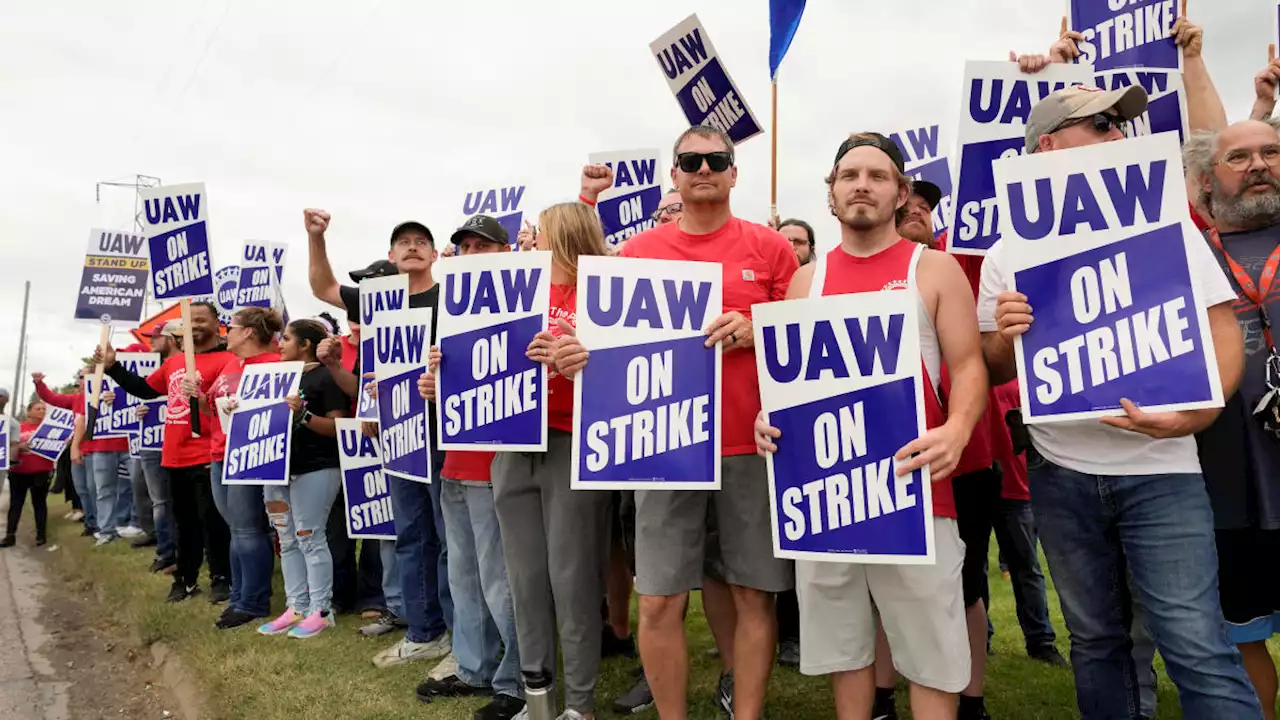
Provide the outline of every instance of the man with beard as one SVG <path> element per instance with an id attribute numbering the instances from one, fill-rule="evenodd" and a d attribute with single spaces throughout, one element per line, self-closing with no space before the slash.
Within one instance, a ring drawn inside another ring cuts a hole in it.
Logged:
<path id="1" fill-rule="evenodd" d="M 916 179 L 912 184 L 912 191 L 906 202 L 896 213 L 897 231 L 903 237 L 931 249 L 940 249 L 934 233 L 932 212 L 941 200 L 942 192 L 938 186 L 930 182 Z"/>
<path id="2" fill-rule="evenodd" d="M 806 265 L 814 259 L 815 243 L 813 228 L 805 221 L 793 217 L 779 222 L 776 229 L 790 241 L 800 266 Z"/>
<path id="3" fill-rule="evenodd" d="M 1280 138 L 1274 125 L 1252 120 L 1235 124 L 1217 134 L 1202 133 L 1201 143 L 1188 143 L 1185 157 L 1189 174 L 1200 178 L 1201 201 L 1217 222 L 1205 235 L 1238 295 L 1232 309 L 1245 338 L 1245 369 L 1239 387 L 1215 422 L 1197 436 L 1201 465 L 1213 508 L 1219 567 L 1219 592 L 1229 640 L 1237 645 L 1267 719 L 1273 720 L 1277 694 L 1276 670 L 1265 641 L 1280 630 L 1280 575 L 1273 566 L 1280 554 L 1280 485 L 1273 481 L 1280 473 L 1280 414 L 1276 391 L 1280 362 L 1268 318 L 1280 316 L 1280 288 L 1273 282 L 1280 259 Z"/>

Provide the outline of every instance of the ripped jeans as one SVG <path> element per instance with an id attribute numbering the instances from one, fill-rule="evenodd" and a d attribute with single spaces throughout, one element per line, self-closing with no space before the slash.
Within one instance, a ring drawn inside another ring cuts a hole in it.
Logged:
<path id="1" fill-rule="evenodd" d="M 279 537 L 281 565 L 288 605 L 301 615 L 330 610 L 333 591 L 333 562 L 327 542 L 326 525 L 330 510 L 341 487 L 341 474 L 339 468 L 329 468 L 294 476 L 288 486 L 267 486 L 263 488 L 264 500 L 270 522 Z"/>

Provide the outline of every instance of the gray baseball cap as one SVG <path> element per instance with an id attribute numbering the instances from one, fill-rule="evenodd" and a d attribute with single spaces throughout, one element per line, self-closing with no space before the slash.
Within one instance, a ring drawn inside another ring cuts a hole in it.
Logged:
<path id="1" fill-rule="evenodd" d="M 10 398 L 10 392 L 5 388 L 0 388 L 0 397 L 6 398 Z"/>
<path id="2" fill-rule="evenodd" d="M 1142 114 L 1147 108 L 1148 98 L 1144 89 L 1136 84 L 1122 89 L 1108 91 L 1086 86 L 1075 86 L 1056 91 L 1035 105 L 1032 109 L 1026 125 L 1025 136 L 1025 153 L 1032 153 L 1036 151 L 1040 137 L 1055 131 L 1068 121 L 1088 117 L 1111 110 L 1122 119 L 1128 121 Z"/>

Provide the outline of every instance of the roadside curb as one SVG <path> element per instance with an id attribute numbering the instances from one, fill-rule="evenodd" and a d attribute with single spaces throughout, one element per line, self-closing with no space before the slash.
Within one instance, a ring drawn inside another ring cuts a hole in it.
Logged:
<path id="1" fill-rule="evenodd" d="M 159 669 L 165 686 L 171 691 L 178 705 L 179 717 L 183 720 L 197 720 L 201 717 L 198 689 L 187 672 L 178 654 L 174 652 L 163 642 L 157 641 L 150 645 L 153 666 Z"/>

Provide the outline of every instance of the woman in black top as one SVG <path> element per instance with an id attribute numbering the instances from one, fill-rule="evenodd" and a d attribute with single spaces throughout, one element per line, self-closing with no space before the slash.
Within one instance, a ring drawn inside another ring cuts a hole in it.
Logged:
<path id="1" fill-rule="evenodd" d="M 331 611 L 333 564 L 326 537 L 326 522 L 341 486 L 341 480 L 334 418 L 347 416 L 351 400 L 338 386 L 327 369 L 317 361 L 316 349 L 329 334 L 318 321 L 297 319 L 286 328 L 280 346 L 281 360 L 305 362 L 299 394 L 288 398 L 295 422 L 290 449 L 290 484 L 286 486 L 266 486 L 263 491 L 266 509 L 280 540 L 281 564 L 288 604 L 284 614 L 259 628 L 260 633 L 270 635 L 286 633 L 295 638 L 312 637 L 335 623 Z"/>

